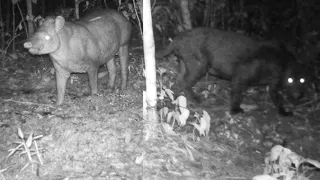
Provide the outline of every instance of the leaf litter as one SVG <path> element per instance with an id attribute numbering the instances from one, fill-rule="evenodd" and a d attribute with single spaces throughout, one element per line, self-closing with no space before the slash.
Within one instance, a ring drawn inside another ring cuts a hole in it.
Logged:
<path id="1" fill-rule="evenodd" d="M 44 179 L 48 180 L 69 179 L 89 180 L 94 179 L 219 179 L 251 179 L 262 173 L 267 166 L 264 160 L 271 148 L 279 144 L 288 144 L 285 148 L 289 149 L 297 155 L 290 153 L 280 155 L 283 159 L 282 164 L 286 164 L 288 159 L 294 160 L 298 157 L 306 157 L 305 152 L 310 154 L 302 164 L 307 163 L 307 168 L 318 168 L 317 153 L 318 132 L 308 127 L 320 128 L 318 124 L 313 126 L 301 120 L 281 119 L 275 116 L 269 116 L 262 112 L 255 114 L 250 112 L 244 116 L 230 116 L 227 112 L 226 90 L 218 83 L 207 89 L 207 107 L 193 107 L 183 101 L 170 118 L 164 117 L 173 111 L 171 107 L 162 110 L 164 121 L 159 125 L 157 138 L 147 142 L 143 142 L 143 106 L 141 102 L 142 96 L 143 83 L 139 74 L 143 74 L 139 64 L 131 64 L 133 76 L 130 76 L 129 83 L 135 89 L 130 89 L 123 94 L 105 92 L 103 88 L 106 84 L 105 74 L 101 74 L 99 85 L 101 94 L 97 96 L 86 96 L 89 91 L 86 74 L 75 74 L 68 83 L 66 100 L 64 105 L 57 107 L 50 103 L 55 98 L 54 77 L 46 61 L 33 62 L 35 65 L 15 73 L 16 64 L 32 63 L 20 58 L 14 61 L 10 61 L 8 67 L 0 70 L 2 77 L 0 87 L 1 94 L 0 125 L 0 179 Z M 35 140 L 41 150 L 40 155 L 44 165 L 35 165 L 33 172 L 29 166 L 20 172 L 28 163 L 28 158 L 23 154 L 14 154 L 9 158 L 2 158 L 8 155 L 7 150 L 16 147 L 15 141 L 19 140 L 18 127 L 23 133 L 25 142 L 30 137 L 42 137 Z M 306 174 L 300 173 L 296 177 L 314 179 L 320 176 Z M 133 54 L 131 58 L 140 59 L 142 54 Z M 274 156 L 279 158 L 273 164 L 272 168 L 275 169 L 280 156 Z M 261 175 L 260 177 L 268 178 L 272 175 Z M 246 106 L 249 112 L 254 108 Z M 286 177 L 290 177 L 290 169 Z M 291 161 L 295 164 L 300 161 Z M 177 122 L 172 122 L 175 117 Z M 175 98 L 169 95 L 171 100 Z M 164 92 L 170 93 L 169 89 Z M 32 71 L 38 68 L 39 71 Z"/>

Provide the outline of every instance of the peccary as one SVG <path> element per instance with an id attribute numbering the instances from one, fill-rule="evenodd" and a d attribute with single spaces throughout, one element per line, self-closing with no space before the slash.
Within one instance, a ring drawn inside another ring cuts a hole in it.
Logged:
<path id="1" fill-rule="evenodd" d="M 118 52 L 121 68 L 121 89 L 125 89 L 127 84 L 128 64 L 128 51 L 132 27 L 131 23 L 120 13 L 114 10 L 108 9 L 91 13 L 85 17 L 73 22 L 67 22 L 62 16 L 52 17 L 47 17 L 42 23 L 35 33 L 24 43 L 24 47 L 28 49 L 30 53 L 39 55 L 48 54 L 51 58 L 56 71 L 57 97 L 56 104 L 61 104 L 64 98 L 67 80 L 72 72 L 81 73 L 88 73 L 90 87 L 92 95 L 98 93 L 97 83 L 98 79 L 98 71 L 100 66 L 107 63 L 109 77 L 108 88 L 115 88 L 116 68 L 114 58 Z"/>

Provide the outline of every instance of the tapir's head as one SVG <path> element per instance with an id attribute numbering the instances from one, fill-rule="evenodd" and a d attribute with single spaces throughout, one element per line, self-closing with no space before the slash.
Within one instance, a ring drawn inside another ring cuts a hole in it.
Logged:
<path id="1" fill-rule="evenodd" d="M 304 73 L 305 69 L 300 67 L 292 67 L 285 73 L 284 82 L 286 94 L 289 98 L 297 99 L 296 100 L 301 98 L 303 97 L 307 87 L 309 83 L 309 79 L 305 72 Z"/>
<path id="2" fill-rule="evenodd" d="M 55 52 L 60 46 L 61 41 L 60 43 L 59 33 L 63 28 L 65 23 L 65 19 L 61 16 L 57 16 L 56 18 L 51 17 L 47 17 L 44 21 L 40 23 L 40 26 L 34 34 L 24 43 L 24 47 L 28 49 L 30 53 L 39 55 L 44 54 L 49 54 Z"/>
<path id="3" fill-rule="evenodd" d="M 304 96 L 305 92 L 306 89 L 309 83 L 309 79 L 307 73 L 306 75 L 305 69 L 303 66 L 297 59 L 298 56 L 293 53 L 291 49 L 290 51 L 287 46 L 285 44 L 281 43 L 280 42 L 277 55 L 278 61 L 282 62 L 282 66 L 285 68 L 281 78 L 282 78 L 282 90 L 285 96 L 293 100 L 298 100 Z"/>

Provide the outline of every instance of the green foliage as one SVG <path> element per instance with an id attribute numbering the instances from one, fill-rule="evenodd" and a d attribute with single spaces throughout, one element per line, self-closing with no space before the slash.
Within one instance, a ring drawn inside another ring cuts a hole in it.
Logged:
<path id="1" fill-rule="evenodd" d="M 74 15 L 74 8 L 65 8 L 61 6 L 62 7 L 58 7 L 55 12 L 56 17 L 57 16 L 61 16 L 68 20 L 72 19 Z"/>
<path id="2" fill-rule="evenodd" d="M 103 6 L 100 2 L 102 1 L 98 0 L 86 0 L 84 5 L 83 6 L 83 12 L 86 11 L 92 12 L 93 11 L 98 8 Z"/>
<path id="3" fill-rule="evenodd" d="M 167 71 L 166 69 L 162 68 L 158 68 L 157 72 L 158 72 L 159 76 L 158 85 L 159 83 L 158 99 L 158 103 L 160 107 L 158 112 L 163 129 L 166 134 L 174 135 L 177 134 L 173 131 L 176 124 L 181 127 L 185 126 L 187 125 L 187 120 L 190 116 L 190 111 L 187 106 L 187 100 L 185 96 L 181 95 L 174 99 L 174 94 L 171 88 L 173 84 L 170 80 L 165 80 L 164 75 Z M 189 123 L 194 126 L 194 130 L 198 131 L 200 135 L 207 136 L 210 128 L 210 116 L 204 109 L 201 117 L 199 113 L 195 112 L 195 122 Z M 167 84 L 166 81 L 170 81 Z M 168 124 L 171 123 L 171 126 Z"/>
<path id="4" fill-rule="evenodd" d="M 308 32 L 315 30 L 320 31 L 320 26 L 316 23 L 320 16 L 317 12 L 320 12 L 320 3 L 315 0 L 305 1 L 300 0 L 292 2 L 269 0 L 247 1 L 243 0 L 237 1 L 220 0 L 216 1 L 202 0 L 191 0 L 189 7 L 191 14 L 191 20 L 194 27 L 201 26 L 212 27 L 227 30 L 238 31 L 246 34 L 255 35 L 266 36 L 275 38 L 296 40 Z M 162 36 L 166 36 L 165 39 L 182 31 L 183 31 L 182 25 L 181 9 L 180 11 L 179 1 L 169 0 L 171 1 L 157 0 L 152 9 L 153 21 L 156 32 Z M 286 37 L 283 37 L 283 33 Z"/>
<path id="5" fill-rule="evenodd" d="M 137 6 L 135 10 L 134 3 L 133 1 L 135 1 L 139 4 L 140 4 L 143 2 L 141 1 L 132 0 L 132 3 L 131 1 L 127 1 L 123 2 L 122 3 L 118 5 L 118 10 L 122 12 L 129 20 L 137 21 L 137 14 L 141 15 L 139 14 L 141 14 L 139 9 Z M 137 13 L 136 12 L 137 10 Z"/>

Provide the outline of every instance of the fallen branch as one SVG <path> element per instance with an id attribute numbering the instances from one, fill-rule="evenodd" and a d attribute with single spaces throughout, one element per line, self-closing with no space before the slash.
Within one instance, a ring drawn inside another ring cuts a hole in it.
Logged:
<path id="1" fill-rule="evenodd" d="M 0 99 L 0 101 L 8 102 L 12 102 L 25 105 L 33 105 L 40 106 L 44 106 L 48 107 L 56 109 L 55 108 L 55 106 L 48 104 L 37 103 L 31 102 L 20 101 L 9 99 Z"/>

